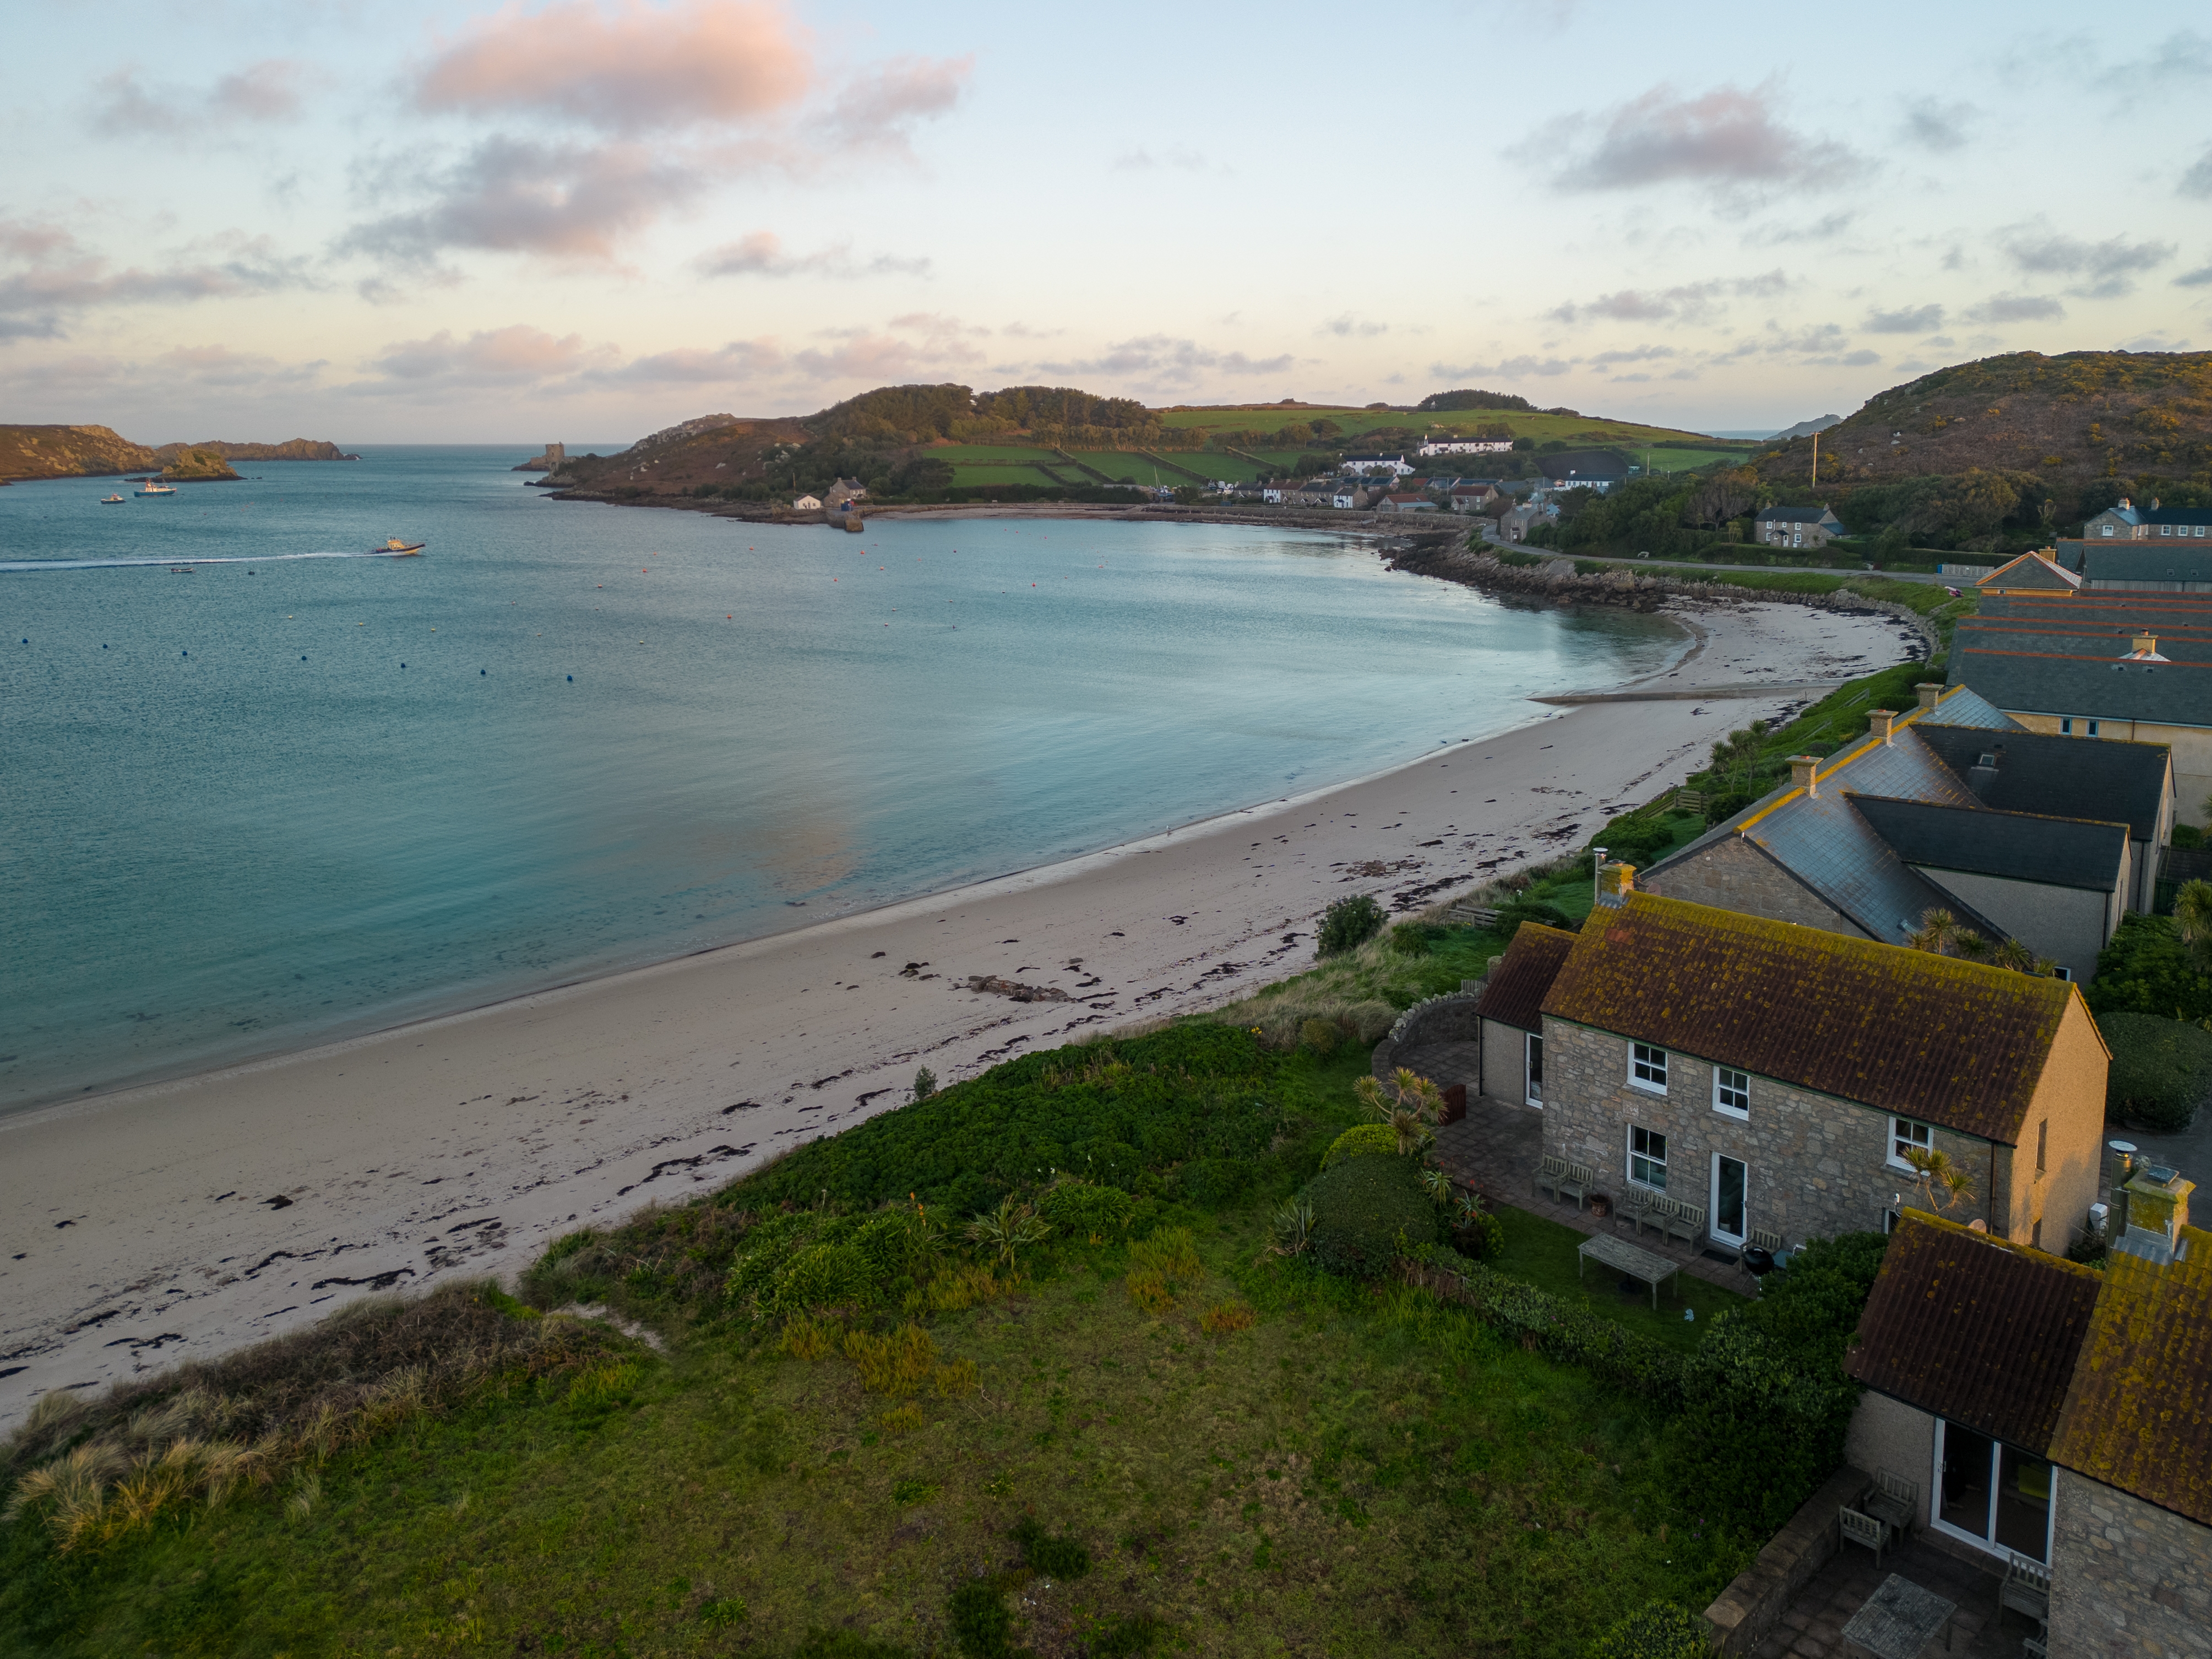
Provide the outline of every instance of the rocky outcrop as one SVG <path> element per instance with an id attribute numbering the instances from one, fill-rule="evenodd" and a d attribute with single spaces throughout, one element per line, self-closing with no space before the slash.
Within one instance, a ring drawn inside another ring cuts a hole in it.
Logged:
<path id="1" fill-rule="evenodd" d="M 239 479 L 240 476 L 225 458 L 210 448 L 177 447 L 160 476 L 167 482 L 228 481 Z"/>
<path id="2" fill-rule="evenodd" d="M 273 461 L 335 461 L 360 459 L 359 455 L 344 453 L 334 442 L 299 438 L 274 444 L 225 441 L 206 441 L 189 445 L 180 442 L 165 444 L 154 452 L 167 464 L 188 450 L 210 452 L 226 460 Z"/>
<path id="3" fill-rule="evenodd" d="M 544 473 L 556 473 L 562 471 L 567 459 L 564 443 L 548 443 L 542 453 L 511 469 L 519 471 L 533 471 Z"/>
<path id="4" fill-rule="evenodd" d="M 161 464 L 153 449 L 123 439 L 111 428 L 103 426 L 0 425 L 0 480 L 112 475 L 154 469 Z"/>

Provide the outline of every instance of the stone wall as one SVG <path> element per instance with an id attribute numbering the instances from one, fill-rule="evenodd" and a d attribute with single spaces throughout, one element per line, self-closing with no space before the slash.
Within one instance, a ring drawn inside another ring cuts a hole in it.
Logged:
<path id="1" fill-rule="evenodd" d="M 1872 1483 L 1869 1474 L 1848 1464 L 1828 1480 L 1761 1550 L 1753 1563 L 1705 1611 L 1714 1650 L 1725 1656 L 1747 1654 L 1775 1626 L 1794 1596 L 1841 1547 L 1838 1510 L 1856 1501 Z"/>
<path id="2" fill-rule="evenodd" d="M 1627 1191 L 1627 1131 L 1632 1123 L 1668 1135 L 1668 1194 L 1703 1207 L 1711 1202 L 1711 1156 L 1722 1152 L 1747 1164 L 1748 1226 L 1779 1232 L 1789 1243 L 1853 1231 L 1880 1231 L 1899 1192 L 1910 1198 L 1911 1171 L 1889 1165 L 1889 1114 L 1754 1075 L 1747 1121 L 1713 1110 L 1713 1066 L 1679 1052 L 1669 1054 L 1668 1094 L 1661 1096 L 1629 1086 L 1630 1042 L 1623 1038 L 1547 1017 L 1545 1021 L 1546 1069 L 1545 1151 L 1594 1166 L 1599 1189 L 1617 1197 Z M 1993 1184 L 2003 1214 L 2013 1149 L 1995 1147 L 1997 1179 L 1991 1182 L 1991 1144 L 1938 1127 L 1933 1143 L 1975 1174 L 1974 1197 L 1944 1214 L 1960 1223 L 1984 1218 Z"/>
<path id="3" fill-rule="evenodd" d="M 2051 1652 L 2074 1659 L 2203 1659 L 2212 1655 L 2212 1529 L 2069 1470 L 2059 1470 L 2053 1544 Z"/>
<path id="4" fill-rule="evenodd" d="M 1435 1042 L 1480 1042 L 1482 1023 L 1477 1012 L 1480 993 L 1463 991 L 1431 997 L 1407 1010 L 1373 1052 L 1370 1068 L 1379 1081 L 1389 1079 L 1397 1053 L 1421 1044 Z"/>
<path id="5" fill-rule="evenodd" d="M 1865 932 L 1797 879 L 1761 848 L 1739 836 L 1731 836 L 1699 852 L 1638 878 L 1638 888 L 1658 895 L 1796 924 L 1856 938 L 1868 937 Z"/>

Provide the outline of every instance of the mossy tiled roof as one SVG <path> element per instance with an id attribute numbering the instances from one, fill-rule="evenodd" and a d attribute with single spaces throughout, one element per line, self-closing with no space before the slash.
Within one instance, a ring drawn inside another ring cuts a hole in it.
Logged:
<path id="1" fill-rule="evenodd" d="M 1577 938 L 1575 933 L 1533 922 L 1522 922 L 1497 969 L 1490 974 L 1477 1005 L 1481 1017 L 1528 1031 L 1540 1032 L 1541 1002 Z"/>
<path id="2" fill-rule="evenodd" d="M 2040 1455 L 2047 1455 L 2099 1295 L 2102 1278 L 2089 1268 L 1910 1210 L 1890 1241 L 1880 1275 L 1861 1317 L 1858 1344 L 1845 1356 L 1844 1369 L 1857 1381 L 1905 1402 Z"/>
<path id="3" fill-rule="evenodd" d="M 2177 1261 L 2162 1267 L 2136 1255 L 2112 1255 L 2050 1454 L 2053 1462 L 2207 1525 L 2212 1525 L 2212 1232 L 2184 1227 Z"/>
<path id="4" fill-rule="evenodd" d="M 2075 989 L 2069 983 L 1649 894 L 1634 894 L 1620 908 L 1593 910 L 1542 1004 L 1543 1013 L 1993 1140 L 2014 1146 Z"/>

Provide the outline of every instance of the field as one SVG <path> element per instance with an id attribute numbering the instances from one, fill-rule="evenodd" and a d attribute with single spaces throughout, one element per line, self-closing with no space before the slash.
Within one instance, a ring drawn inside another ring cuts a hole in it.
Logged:
<path id="1" fill-rule="evenodd" d="M 1190 431 L 1195 441 L 1204 431 L 1228 429 L 1276 430 L 1285 424 L 1329 418 L 1352 435 L 1383 426 L 1471 432 L 1481 428 L 1506 428 L 1515 438 L 1528 436 L 1540 443 L 1557 438 L 1571 443 L 1633 447 L 1665 439 L 1697 441 L 1702 447 L 1713 442 L 1701 434 L 1598 417 L 1564 416 L 1496 410 L 1474 410 L 1440 412 L 1259 405 L 1166 410 L 1159 416 L 1164 426 Z M 1715 453 L 1757 453 L 1755 447 L 1747 446 L 1740 452 L 1716 447 Z"/>
<path id="2" fill-rule="evenodd" d="M 1721 461 L 1748 462 L 1748 452 L 1728 449 L 1645 448 L 1630 447 L 1626 451 L 1634 465 L 1646 467 L 1654 476 L 1676 472 L 1689 472 Z"/>
<path id="3" fill-rule="evenodd" d="M 953 481 L 956 486 L 994 484 L 1020 484 L 1045 485 L 1054 482 L 1054 477 L 1036 465 L 1000 465 L 975 463 L 957 465 Z M 1062 463 L 1054 464 L 1055 473 L 1063 477 L 1073 474 L 1075 471 Z"/>
<path id="4" fill-rule="evenodd" d="M 1031 446 L 1012 445 L 933 444 L 917 453 L 923 458 L 947 462 L 957 467 L 973 465 L 1009 465 L 1039 462 L 1052 463 L 1057 459 L 1052 450 Z"/>

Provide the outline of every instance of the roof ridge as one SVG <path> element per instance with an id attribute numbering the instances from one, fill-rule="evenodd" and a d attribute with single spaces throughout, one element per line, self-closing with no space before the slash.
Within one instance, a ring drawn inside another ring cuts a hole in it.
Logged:
<path id="1" fill-rule="evenodd" d="M 2132 823 L 2125 820 L 2104 820 L 1994 807 L 1982 802 L 1977 808 L 1954 803 L 1926 800 L 1911 797 L 1875 795 L 1866 792 L 1846 790 L 1843 793 L 1846 799 L 1870 799 L 1936 811 L 1977 812 L 2003 817 L 2132 830 Z"/>

